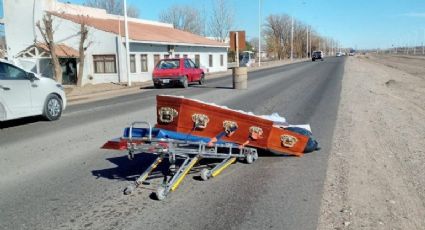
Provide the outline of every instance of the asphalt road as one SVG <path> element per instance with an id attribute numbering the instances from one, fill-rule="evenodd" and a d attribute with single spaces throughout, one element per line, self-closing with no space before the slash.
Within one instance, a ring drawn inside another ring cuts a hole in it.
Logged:
<path id="1" fill-rule="evenodd" d="M 193 86 L 187 89 L 144 89 L 138 94 L 69 107 L 58 122 L 44 122 L 34 118 L 2 123 L 0 133 L 0 229 L 298 229 L 316 229 L 324 181 L 337 113 L 345 58 L 328 58 L 322 62 L 307 62 L 251 72 L 249 76 L 249 89 L 237 91 L 231 89 L 231 77 L 210 80 L 206 86 Z M 152 179 L 150 185 L 144 185 L 131 195 L 125 196 L 122 192 L 146 166 L 153 159 L 140 153 L 133 162 L 127 159 L 125 153 L 99 149 L 106 140 L 120 136 L 124 127 L 134 120 L 145 120 L 155 123 L 155 98 L 157 94 L 181 95 L 260 114 L 270 114 L 274 111 L 286 117 L 290 123 L 309 123 L 322 148 L 321 150 L 301 157 L 280 157 L 265 153 L 252 165 L 237 163 L 225 170 L 219 177 L 206 181 L 198 181 L 196 172 L 190 174 L 176 191 L 170 194 L 164 202 L 153 200 L 151 194 L 161 182 L 160 178 Z"/>

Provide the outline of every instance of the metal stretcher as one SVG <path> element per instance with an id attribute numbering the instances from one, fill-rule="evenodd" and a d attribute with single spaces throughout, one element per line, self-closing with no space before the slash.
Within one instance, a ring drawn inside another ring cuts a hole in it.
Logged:
<path id="1" fill-rule="evenodd" d="M 242 160 L 249 164 L 253 163 L 258 157 L 257 149 L 248 147 L 241 147 L 237 144 L 225 142 L 219 140 L 213 144 L 208 144 L 209 138 L 200 137 L 189 134 L 154 128 L 147 122 L 133 122 L 130 127 L 125 129 L 123 137 L 109 141 L 102 148 L 110 149 L 127 150 L 129 159 L 133 159 L 135 154 L 140 153 L 147 153 L 156 155 L 156 159 L 152 163 L 136 180 L 133 184 L 124 189 L 124 194 L 130 194 L 140 185 L 145 182 L 148 177 L 158 166 L 162 162 L 167 158 L 170 164 L 168 171 L 170 175 L 165 175 L 165 179 L 162 185 L 157 188 L 155 195 L 158 200 L 164 200 L 170 192 L 175 191 L 181 183 L 185 177 L 201 159 L 218 159 L 222 161 L 210 169 L 206 168 L 202 169 L 199 176 L 204 180 L 217 176 L 226 168 L 238 160 Z M 178 162 L 182 162 L 181 164 L 177 165 Z"/>

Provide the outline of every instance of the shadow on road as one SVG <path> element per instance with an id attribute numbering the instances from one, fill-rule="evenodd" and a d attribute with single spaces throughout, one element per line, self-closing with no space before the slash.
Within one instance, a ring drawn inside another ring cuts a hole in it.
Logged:
<path id="1" fill-rule="evenodd" d="M 122 156 L 105 159 L 116 165 L 116 167 L 104 169 L 93 170 L 92 175 L 99 178 L 100 177 L 113 180 L 130 181 L 134 181 L 153 163 L 157 156 L 152 154 L 144 153 L 136 154 L 133 160 L 129 160 L 127 156 Z M 218 159 L 201 159 L 195 167 L 193 167 L 189 174 L 193 175 L 192 179 L 199 181 L 202 180 L 199 176 L 200 171 L 204 168 L 213 168 L 216 164 L 222 161 Z M 170 164 L 168 159 L 164 159 L 146 180 L 146 183 L 149 184 L 149 180 L 157 178 L 164 178 L 164 175 L 168 175 L 172 174 L 170 170 Z M 275 154 L 265 150 L 259 150 L 258 154 L 260 157 L 294 157 L 286 155 Z M 177 160 L 176 164 L 178 167 L 184 160 Z"/>
<path id="2" fill-rule="evenodd" d="M 203 85 L 195 85 L 191 87 L 197 88 L 201 88 L 216 89 L 233 89 L 233 87 L 217 86 L 213 87 L 215 86 L 212 87 Z"/>
<path id="3" fill-rule="evenodd" d="M 112 168 L 95 170 L 91 171 L 93 176 L 105 178 L 115 180 L 123 180 L 134 181 L 142 173 L 149 167 L 156 158 L 157 157 L 151 154 L 142 153 L 136 154 L 133 160 L 129 160 L 127 156 L 123 156 L 105 159 L 116 165 L 116 167 Z M 160 166 L 155 170 L 154 174 L 157 174 L 165 170 L 165 164 L 160 164 Z"/>
<path id="4" fill-rule="evenodd" d="M 153 162 L 156 158 L 156 156 L 152 154 L 143 153 L 136 154 L 133 160 L 129 160 L 127 156 L 122 156 L 105 159 L 117 166 L 113 168 L 101 169 L 92 171 L 92 175 L 99 178 L 100 177 L 115 180 L 133 181 L 137 179 Z M 168 159 L 164 159 L 147 179 L 148 182 L 151 179 L 160 178 L 170 174 L 170 169 L 169 171 L 170 164 Z M 216 164 L 220 162 L 220 160 L 210 159 L 201 159 L 197 165 L 191 170 L 190 174 L 198 174 L 203 168 L 207 167 L 212 168 Z M 184 160 L 177 160 L 176 164 L 178 167 Z"/>
<path id="5" fill-rule="evenodd" d="M 0 122 L 0 129 L 4 129 L 18 126 L 25 125 L 38 122 L 48 122 L 40 116 L 35 116 L 33 117 L 29 117 L 13 120 Z"/>

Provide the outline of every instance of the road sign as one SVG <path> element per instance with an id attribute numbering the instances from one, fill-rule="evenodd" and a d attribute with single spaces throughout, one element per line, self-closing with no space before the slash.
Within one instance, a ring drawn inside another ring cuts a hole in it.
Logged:
<path id="1" fill-rule="evenodd" d="M 245 31 L 230 31 L 229 35 L 230 39 L 230 51 L 236 51 L 237 47 L 240 50 L 244 50 L 246 47 L 245 35 Z M 236 48 L 236 40 L 238 40 L 238 45 Z M 235 35 L 238 34 L 238 36 Z M 239 38 L 236 38 L 237 37 Z"/>

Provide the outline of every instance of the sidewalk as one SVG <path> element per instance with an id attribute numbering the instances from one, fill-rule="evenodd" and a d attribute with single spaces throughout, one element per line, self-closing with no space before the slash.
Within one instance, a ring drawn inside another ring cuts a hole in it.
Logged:
<path id="1" fill-rule="evenodd" d="M 153 89 L 153 84 L 150 80 L 146 82 L 137 82 L 133 83 L 131 87 L 127 87 L 124 83 L 106 83 L 93 85 L 89 84 L 82 87 L 69 86 L 65 86 L 65 90 L 67 98 L 68 104 L 69 105 L 81 104 L 95 101 L 107 99 L 115 97 L 129 95 L 139 93 L 146 89 Z M 294 63 L 306 61 L 308 59 L 297 59 L 292 62 L 288 60 L 263 62 L 261 63 L 261 67 L 255 66 L 248 69 L 248 72 L 250 72 L 289 64 Z M 215 73 L 206 75 L 207 80 L 212 79 L 221 78 L 232 74 L 232 70 L 229 69 L 225 72 Z"/>

